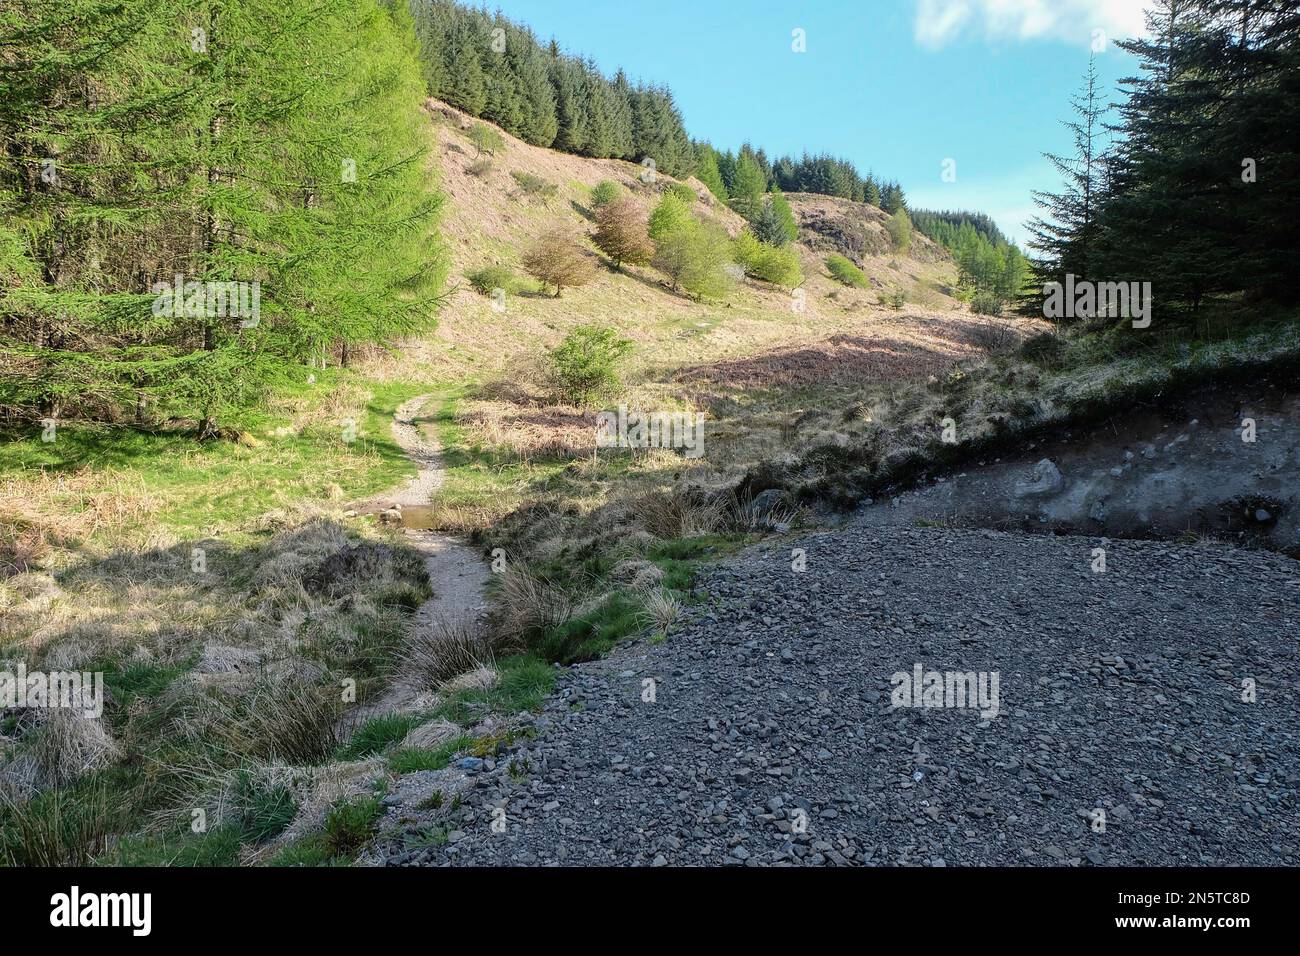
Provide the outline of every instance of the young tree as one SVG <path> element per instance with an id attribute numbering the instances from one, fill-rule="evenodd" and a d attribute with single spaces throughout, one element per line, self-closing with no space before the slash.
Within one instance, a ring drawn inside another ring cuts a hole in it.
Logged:
<path id="1" fill-rule="evenodd" d="M 707 143 L 698 143 L 696 147 L 696 158 L 695 175 L 710 191 L 718 199 L 726 203 L 730 198 L 720 172 L 716 151 Z"/>
<path id="2" fill-rule="evenodd" d="M 910 249 L 912 241 L 912 224 L 909 216 L 905 208 L 899 208 L 890 218 L 886 224 L 894 251 L 906 254 Z"/>
<path id="3" fill-rule="evenodd" d="M 752 153 L 743 150 L 736 163 L 734 178 L 729 190 L 732 208 L 747 219 L 754 219 L 762 209 L 764 195 L 767 189 L 767 179 Z"/>
<path id="4" fill-rule="evenodd" d="M 616 269 L 620 269 L 623 263 L 644 264 L 650 261 L 655 251 L 649 234 L 645 215 L 639 204 L 630 196 L 602 204 L 597 211 L 594 241 L 598 248 L 611 259 Z"/>
<path id="5" fill-rule="evenodd" d="M 768 196 L 760 211 L 750 223 L 756 237 L 763 242 L 775 246 L 783 246 L 793 241 L 797 236 L 798 231 L 792 209 L 782 193 L 778 189 Z"/>
<path id="6" fill-rule="evenodd" d="M 1089 61 L 1082 92 L 1071 99 L 1076 119 L 1065 122 L 1073 137 L 1075 153 L 1071 158 L 1047 153 L 1047 158 L 1063 177 L 1064 187 L 1060 194 L 1037 190 L 1033 195 L 1035 203 L 1047 216 L 1037 216 L 1027 225 L 1032 237 L 1031 245 L 1042 254 L 1048 266 L 1042 277 L 1044 281 L 1059 281 L 1069 272 L 1082 281 L 1092 277 L 1093 244 L 1097 230 L 1096 207 L 1101 187 L 1102 161 L 1101 135 L 1105 107 L 1099 87 L 1095 59 Z"/>
<path id="7" fill-rule="evenodd" d="M 649 217 L 649 234 L 656 242 L 683 227 L 692 220 L 692 214 L 690 209 L 681 197 L 670 191 L 665 193 Z"/>
<path id="8" fill-rule="evenodd" d="M 681 288 L 693 296 L 697 301 L 722 297 L 732 285 L 724 267 L 731 261 L 731 244 L 725 232 L 720 228 L 688 216 L 686 220 L 655 239 L 654 265 L 669 277 L 674 288 Z"/>
<path id="9" fill-rule="evenodd" d="M 547 231 L 527 250 L 522 259 L 522 264 L 526 271 L 545 286 L 552 286 L 555 290 L 554 297 L 559 298 L 564 288 L 577 287 L 588 283 L 595 274 L 591 261 L 571 234 L 562 228 L 556 227 Z"/>

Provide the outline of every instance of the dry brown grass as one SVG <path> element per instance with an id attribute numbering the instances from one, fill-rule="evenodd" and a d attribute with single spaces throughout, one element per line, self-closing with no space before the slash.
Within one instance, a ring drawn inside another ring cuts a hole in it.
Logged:
<path id="1" fill-rule="evenodd" d="M 491 666 L 497 656 L 498 644 L 486 630 L 471 619 L 438 620 L 428 627 L 416 628 L 410 636 L 402 653 L 401 669 L 404 680 L 421 689 L 436 690 L 460 675 Z"/>
<path id="2" fill-rule="evenodd" d="M 568 595 L 543 581 L 524 568 L 513 564 L 499 578 L 499 587 L 496 595 L 500 614 L 496 629 L 504 640 L 519 640 L 526 634 L 561 626 L 571 618 L 574 612 L 573 601 Z"/>

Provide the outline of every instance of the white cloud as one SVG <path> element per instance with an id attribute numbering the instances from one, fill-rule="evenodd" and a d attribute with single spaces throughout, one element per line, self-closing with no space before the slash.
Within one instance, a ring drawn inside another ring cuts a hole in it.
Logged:
<path id="1" fill-rule="evenodd" d="M 1087 45 L 1093 42 L 1095 30 L 1102 30 L 1108 41 L 1138 35 L 1144 31 L 1143 5 L 1139 0 L 918 0 L 914 34 L 918 43 L 930 49 L 938 49 L 967 32 L 978 31 L 988 40 L 1021 41 L 1047 39 Z"/>

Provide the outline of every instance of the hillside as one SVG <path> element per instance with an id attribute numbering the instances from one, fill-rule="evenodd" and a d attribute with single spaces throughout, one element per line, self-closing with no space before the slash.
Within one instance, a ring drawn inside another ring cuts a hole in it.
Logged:
<path id="1" fill-rule="evenodd" d="M 831 427 L 805 417 L 810 410 L 873 401 L 874 392 L 892 380 L 940 373 L 962 359 L 980 355 L 979 332 L 990 325 L 950 295 L 957 269 L 945 251 L 917 233 L 907 255 L 890 253 L 884 212 L 868 205 L 805 193 L 787 197 L 802 227 L 796 247 L 806 280 L 796 293 L 745 278 L 722 301 L 698 303 L 673 291 L 651 267 L 597 268 L 595 281 L 555 298 L 526 290 L 509 298 L 503 313 L 468 284 L 466 274 L 488 265 L 507 265 L 519 271 L 520 256 L 531 240 L 556 223 L 589 235 L 590 189 L 603 180 L 615 180 L 648 209 L 677 180 L 661 174 L 644 183 L 642 166 L 618 160 L 586 158 L 530 145 L 506 133 L 486 173 L 468 131 L 480 121 L 432 99 L 426 108 L 437 133 L 440 186 L 448 194 L 444 222 L 453 286 L 444 301 L 435 335 L 402 351 L 399 364 L 418 359 L 433 380 L 471 383 L 460 393 L 456 414 L 465 442 L 530 467 L 540 451 L 559 449 L 581 456 L 595 423 L 594 411 L 554 405 L 541 356 L 577 324 L 595 323 L 615 328 L 636 346 L 627 361 L 625 402 L 631 409 L 689 408 L 707 413 L 708 455 L 693 468 L 701 476 L 735 476 L 754 462 L 822 440 L 845 441 L 855 423 Z M 745 222 L 692 177 L 696 213 L 736 236 Z M 865 271 L 870 285 L 853 289 L 834 280 L 824 267 L 825 256 L 839 250 Z M 514 174 L 529 175 L 556 187 L 550 199 L 524 193 Z M 528 494 L 516 486 L 493 498 L 497 515 L 522 502 Z M 889 304 L 895 291 L 904 295 L 901 310 Z M 461 514 L 449 526 L 467 531 Z"/>

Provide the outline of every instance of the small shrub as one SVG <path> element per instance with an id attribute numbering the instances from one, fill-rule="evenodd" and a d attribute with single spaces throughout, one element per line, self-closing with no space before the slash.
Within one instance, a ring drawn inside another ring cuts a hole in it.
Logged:
<path id="1" fill-rule="evenodd" d="M 492 127 L 484 123 L 477 123 L 469 131 L 468 138 L 475 147 L 477 156 L 486 153 L 494 156 L 497 151 L 504 149 L 505 141 L 501 133 Z"/>
<path id="2" fill-rule="evenodd" d="M 591 191 L 590 202 L 592 210 L 598 210 L 603 206 L 621 197 L 624 193 L 623 187 L 618 183 L 612 180 L 601 180 Z"/>
<path id="3" fill-rule="evenodd" d="M 736 261 L 744 267 L 746 274 L 763 281 L 787 288 L 795 288 L 804 281 L 797 252 L 794 247 L 774 245 L 761 241 L 747 229 L 734 241 L 733 250 Z"/>
<path id="4" fill-rule="evenodd" d="M 1009 325 L 996 322 L 986 322 L 970 332 L 971 342 L 985 352 L 991 355 L 1006 354 L 1014 350 L 1016 343 L 1016 335 Z"/>
<path id="5" fill-rule="evenodd" d="M 886 227 L 891 239 L 892 246 L 897 251 L 905 254 L 910 248 L 912 240 L 912 223 L 905 209 L 899 209 L 888 221 Z"/>
<path id="6" fill-rule="evenodd" d="M 616 389 L 620 384 L 618 365 L 631 348 L 633 343 L 619 337 L 614 329 L 592 325 L 580 325 L 571 330 L 559 346 L 549 354 L 556 383 L 564 400 L 576 405 L 583 405 L 599 395 Z"/>
<path id="7" fill-rule="evenodd" d="M 548 201 L 555 196 L 559 186 L 540 177 L 520 171 L 512 171 L 511 176 L 526 196 L 540 196 L 543 200 Z"/>
<path id="8" fill-rule="evenodd" d="M 496 289 L 502 289 L 507 296 L 515 294 L 519 288 L 519 279 L 509 267 L 504 265 L 492 265 L 467 273 L 466 277 L 474 289 L 485 296 L 492 296 Z"/>
<path id="9" fill-rule="evenodd" d="M 833 278 L 847 286 L 858 288 L 866 288 L 869 284 L 869 280 L 865 273 L 846 257 L 837 253 L 828 256 L 825 262 L 827 268 Z"/>
<path id="10" fill-rule="evenodd" d="M 332 856 L 344 856 L 351 855 L 361 848 L 370 838 L 374 831 L 376 821 L 383 811 L 379 797 L 366 797 L 337 803 L 329 809 L 324 822 L 324 844 Z"/>
<path id="11" fill-rule="evenodd" d="M 524 255 L 522 263 L 526 271 L 545 285 L 554 286 L 556 298 L 560 297 L 563 288 L 585 285 L 593 276 L 594 270 L 591 261 L 573 237 L 562 229 L 557 228 L 548 232 L 538 239 Z"/>
<path id="12" fill-rule="evenodd" d="M 974 314 L 994 316 L 1000 316 L 1003 309 L 1003 300 L 995 293 L 985 290 L 978 290 L 971 300 L 971 310 Z"/>
<path id="13" fill-rule="evenodd" d="M 1059 366 L 1063 361 L 1065 350 L 1065 344 L 1059 335 L 1051 332 L 1043 332 L 1026 339 L 1019 348 L 1019 355 L 1026 360 L 1042 367 L 1047 368 Z"/>
<path id="14" fill-rule="evenodd" d="M 465 169 L 468 174 L 477 178 L 481 178 L 487 175 L 494 167 L 493 162 L 487 158 L 479 158 L 472 163 Z"/>
<path id="15" fill-rule="evenodd" d="M 906 301 L 906 295 L 903 290 L 899 289 L 891 293 L 887 299 L 888 304 L 895 310 L 902 310 Z"/>
<path id="16" fill-rule="evenodd" d="M 670 192 L 664 195 L 650 215 L 648 230 L 651 237 L 657 242 L 686 227 L 693 219 L 688 205 L 679 197 Z"/>

